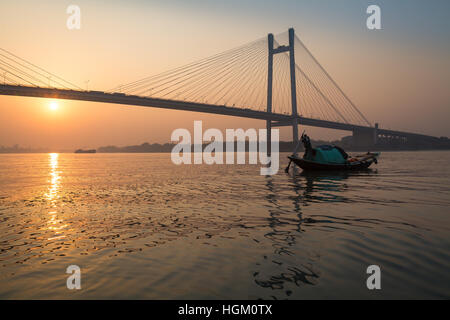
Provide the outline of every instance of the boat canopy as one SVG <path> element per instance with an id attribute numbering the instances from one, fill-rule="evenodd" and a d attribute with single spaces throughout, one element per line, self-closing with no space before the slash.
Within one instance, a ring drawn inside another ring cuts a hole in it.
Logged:
<path id="1" fill-rule="evenodd" d="M 320 163 L 327 164 L 331 163 L 332 164 L 344 164 L 347 162 L 340 150 L 333 146 L 325 145 L 313 149 L 313 152 L 306 154 L 304 158 L 307 160 L 314 161 Z"/>

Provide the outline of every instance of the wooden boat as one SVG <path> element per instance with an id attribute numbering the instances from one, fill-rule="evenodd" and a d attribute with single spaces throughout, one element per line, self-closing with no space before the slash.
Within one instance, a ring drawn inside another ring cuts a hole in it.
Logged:
<path id="1" fill-rule="evenodd" d="M 287 172 L 292 161 L 293 162 L 304 170 L 329 171 L 361 170 L 369 168 L 373 163 L 377 163 L 377 159 L 381 153 L 366 152 L 368 153 L 351 157 L 341 148 L 337 146 L 332 146 L 326 145 L 313 148 L 309 138 L 306 134 L 302 134 L 301 141 L 304 144 L 305 152 L 302 158 L 295 156 L 289 156 L 290 161 L 286 170 Z"/>
<path id="2" fill-rule="evenodd" d="M 330 170 L 334 171 L 349 170 L 358 170 L 365 169 L 369 168 L 372 163 L 377 163 L 377 158 L 379 155 L 379 153 L 371 153 L 369 152 L 365 155 L 357 156 L 353 158 L 352 157 L 353 161 L 348 161 L 342 164 L 328 163 L 321 163 L 300 158 L 291 156 L 287 157 L 291 160 L 297 165 L 304 170 Z"/>

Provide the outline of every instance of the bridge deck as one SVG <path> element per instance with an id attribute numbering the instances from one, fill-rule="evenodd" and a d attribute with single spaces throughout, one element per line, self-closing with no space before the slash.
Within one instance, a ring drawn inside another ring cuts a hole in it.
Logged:
<path id="1" fill-rule="evenodd" d="M 130 95 L 126 95 L 121 93 L 110 93 L 98 91 L 81 91 L 51 88 L 8 85 L 0 85 L 0 95 L 4 95 L 30 97 L 37 97 L 59 99 L 87 101 L 128 105 L 180 110 L 224 115 L 242 117 L 254 119 L 275 121 L 274 126 L 288 126 L 292 125 L 293 117 L 289 115 L 232 107 L 173 100 L 167 100 L 163 99 Z M 367 130 L 374 130 L 374 127 L 356 125 L 297 116 L 297 120 L 300 125 L 311 126 L 348 131 Z M 420 134 L 382 129 L 377 129 L 378 134 L 435 140 L 439 138 Z"/>

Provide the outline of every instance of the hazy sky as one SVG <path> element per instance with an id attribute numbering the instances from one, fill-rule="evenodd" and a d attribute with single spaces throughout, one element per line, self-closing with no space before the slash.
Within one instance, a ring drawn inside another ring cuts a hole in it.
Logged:
<path id="1" fill-rule="evenodd" d="M 381 127 L 440 136 L 450 136 L 450 55 L 450 0 L 414 0 L 369 1 L 347 0 L 289 0 L 279 1 L 244 0 L 212 1 L 200 0 L 156 1 L 142 0 L 114 1 L 110 0 L 32 1 L 15 0 L 0 2 L 0 46 L 82 87 L 89 79 L 89 89 L 105 90 L 212 55 L 264 36 L 270 32 L 277 34 L 293 26 L 298 35 L 372 123 L 379 122 Z M 194 120 L 204 120 L 204 127 L 231 128 L 263 127 L 265 122 L 223 116 L 86 102 L 60 101 L 58 111 L 50 111 L 48 99 L 0 96 L 0 145 L 17 145 L 35 147 L 51 147 L 55 150 L 106 145 L 123 145 L 147 142 L 168 142 L 172 131 L 177 128 L 192 128 Z M 380 5 L 382 14 L 382 30 L 371 31 L 366 28 L 366 8 L 371 4 Z M 81 7 L 81 30 L 68 30 L 66 9 L 71 3 Z M 313 138 L 329 138 L 340 137 L 349 133 L 307 127 Z M 283 129 L 281 139 L 291 139 L 290 130 Z"/>

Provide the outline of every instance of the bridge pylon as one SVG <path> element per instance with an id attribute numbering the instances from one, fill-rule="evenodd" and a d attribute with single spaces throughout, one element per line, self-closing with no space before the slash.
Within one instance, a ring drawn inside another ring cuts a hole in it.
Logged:
<path id="1" fill-rule="evenodd" d="M 267 112 L 272 113 L 272 100 L 273 78 L 273 57 L 275 54 L 287 52 L 289 53 L 290 74 L 291 94 L 292 122 L 293 143 L 295 147 L 293 154 L 296 155 L 298 147 L 298 125 L 297 118 L 298 120 L 296 88 L 296 78 L 295 71 L 296 67 L 295 60 L 295 32 L 293 28 L 288 29 L 289 39 L 289 46 L 282 45 L 274 49 L 274 37 L 272 33 L 268 34 L 268 73 L 267 104 Z M 268 152 L 270 154 L 272 120 L 266 120 Z"/>

